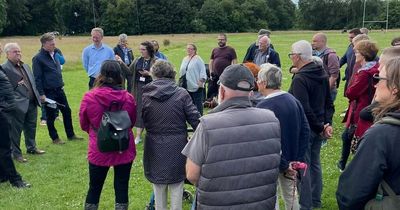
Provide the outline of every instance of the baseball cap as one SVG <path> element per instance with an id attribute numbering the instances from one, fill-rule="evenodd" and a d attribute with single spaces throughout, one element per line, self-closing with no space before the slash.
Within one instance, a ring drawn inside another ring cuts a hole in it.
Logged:
<path id="1" fill-rule="evenodd" d="M 265 35 L 270 36 L 271 33 L 272 32 L 266 29 L 260 29 L 258 33 L 258 35 Z"/>
<path id="2" fill-rule="evenodd" d="M 233 90 L 251 91 L 254 87 L 255 80 L 254 77 L 251 72 L 248 68 L 241 64 L 234 64 L 227 67 L 226 67 L 220 77 L 218 82 L 219 84 L 221 83 L 225 86 Z"/>

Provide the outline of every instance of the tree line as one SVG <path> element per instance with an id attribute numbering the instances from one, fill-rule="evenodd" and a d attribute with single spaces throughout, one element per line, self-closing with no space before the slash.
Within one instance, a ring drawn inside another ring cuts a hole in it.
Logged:
<path id="1" fill-rule="evenodd" d="M 88 33 L 95 26 L 104 27 L 106 35 L 117 35 L 121 33 L 125 33 L 134 35 L 139 34 L 194 33 L 213 32 L 241 32 L 256 31 L 261 28 L 267 28 L 273 30 L 308 29 L 315 30 L 360 27 L 362 23 L 364 0 L 299 0 L 297 5 L 290 0 L 158 0 L 0 0 L 0 35 L 37 35 L 50 31 L 58 31 L 63 34 L 81 34 Z M 366 13 L 366 20 L 386 20 L 386 0 L 367 0 Z M 400 28 L 400 0 L 390 0 L 389 23 L 390 28 Z M 385 27 L 382 23 L 373 23 L 366 26 L 377 28 Z"/>

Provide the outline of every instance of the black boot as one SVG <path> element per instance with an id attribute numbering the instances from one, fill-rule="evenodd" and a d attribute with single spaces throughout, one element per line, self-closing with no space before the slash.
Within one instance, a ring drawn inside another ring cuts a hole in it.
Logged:
<path id="1" fill-rule="evenodd" d="M 85 203 L 84 210 L 97 210 L 98 208 L 98 204 Z"/>
<path id="2" fill-rule="evenodd" d="M 128 210 L 128 203 L 115 203 L 115 210 Z"/>

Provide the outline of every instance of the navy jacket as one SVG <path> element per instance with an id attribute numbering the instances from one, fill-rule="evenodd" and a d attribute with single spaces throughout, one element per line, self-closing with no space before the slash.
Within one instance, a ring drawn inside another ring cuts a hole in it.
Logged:
<path id="1" fill-rule="evenodd" d="M 289 166 L 289 162 L 294 161 L 299 161 L 304 162 L 305 153 L 309 143 L 310 128 L 302 106 L 298 100 L 294 98 L 291 94 L 285 93 L 281 93 L 283 94 L 272 97 L 263 100 L 257 104 L 257 108 L 261 108 L 268 109 L 274 112 L 280 123 L 281 129 L 281 148 L 282 152 L 281 156 L 280 169 L 281 172 L 285 171 Z"/>
<path id="2" fill-rule="evenodd" d="M 64 83 L 62 78 L 61 67 L 58 59 L 53 59 L 50 55 L 48 51 L 46 51 L 42 48 L 39 53 L 34 56 L 32 60 L 33 72 L 35 77 L 36 85 L 38 91 L 40 95 L 45 95 L 45 90 L 60 88 L 64 87 Z"/>

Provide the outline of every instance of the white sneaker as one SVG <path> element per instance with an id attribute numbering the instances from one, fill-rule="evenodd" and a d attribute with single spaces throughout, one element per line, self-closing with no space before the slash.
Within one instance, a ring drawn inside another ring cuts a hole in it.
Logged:
<path id="1" fill-rule="evenodd" d="M 141 142 L 141 138 L 140 137 L 136 137 L 135 139 L 135 143 L 136 145 L 140 143 Z"/>

